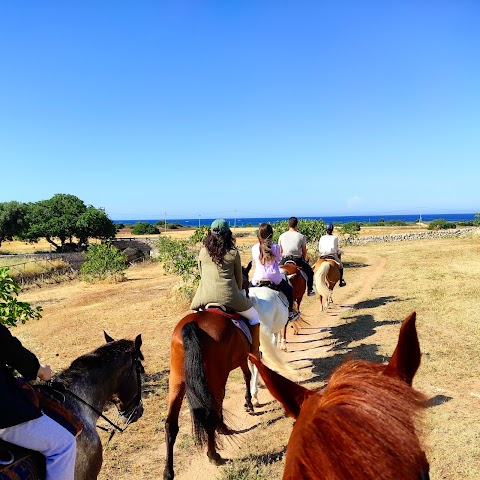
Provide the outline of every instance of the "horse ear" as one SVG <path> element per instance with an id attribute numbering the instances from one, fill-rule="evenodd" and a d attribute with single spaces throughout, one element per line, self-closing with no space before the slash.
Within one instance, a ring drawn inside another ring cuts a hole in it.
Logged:
<path id="1" fill-rule="evenodd" d="M 141 334 L 137 335 L 137 336 L 135 340 L 135 350 L 139 352 L 142 345 L 142 341 Z"/>
<path id="2" fill-rule="evenodd" d="M 257 368 L 271 394 L 282 404 L 287 414 L 288 415 L 297 418 L 303 403 L 307 398 L 315 393 L 312 391 L 305 388 L 275 372 L 267 367 L 256 357 L 249 353 L 249 358 Z"/>
<path id="3" fill-rule="evenodd" d="M 104 331 L 104 336 L 107 343 L 110 343 L 116 341 L 111 337 Z"/>
<path id="4" fill-rule="evenodd" d="M 396 376 L 404 380 L 407 384 L 411 386 L 415 375 L 420 364 L 421 355 L 418 337 L 415 323 L 416 321 L 416 312 L 412 312 L 404 321 L 401 327 L 396 348 L 387 366 L 383 373 L 390 376 Z"/>

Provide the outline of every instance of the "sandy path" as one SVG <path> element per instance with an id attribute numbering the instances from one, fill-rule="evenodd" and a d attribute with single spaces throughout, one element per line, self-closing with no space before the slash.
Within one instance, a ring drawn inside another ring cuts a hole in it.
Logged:
<path id="1" fill-rule="evenodd" d="M 290 362 L 296 369 L 300 369 L 304 372 L 311 372 L 313 365 L 311 359 L 323 357 L 326 342 L 331 342 L 328 332 L 330 326 L 335 326 L 344 322 L 341 318 L 342 311 L 353 308 L 355 304 L 368 297 L 369 293 L 381 275 L 385 264 L 385 258 L 378 256 L 370 256 L 365 259 L 365 265 L 362 269 L 362 275 L 357 275 L 352 281 L 347 278 L 348 284 L 345 288 L 335 288 L 333 295 L 334 303 L 327 312 L 320 312 L 320 304 L 318 298 L 305 297 L 302 313 L 309 323 L 307 327 L 301 329 L 298 336 L 293 336 L 291 328 L 288 332 L 288 352 L 282 354 L 286 361 Z M 261 416 L 252 416 L 244 412 L 243 405 L 244 389 L 238 382 L 234 385 L 229 383 L 227 387 L 228 391 L 224 404 L 224 409 L 229 413 L 230 423 L 237 429 L 247 430 L 261 423 Z M 209 462 L 205 452 L 198 453 L 195 449 L 191 449 L 188 466 L 183 464 L 183 468 L 176 466 L 176 480 L 197 480 L 216 479 L 220 469 Z M 224 448 L 218 452 L 226 459 L 233 459 L 240 455 L 240 441 L 224 441 Z M 260 413 L 265 409 L 271 408 L 270 402 L 272 398 L 267 390 L 263 388 L 259 390 L 259 398 L 264 407 L 256 408 L 256 412 Z M 313 383 L 307 388 L 315 388 Z M 306 355 L 311 358 L 305 359 Z M 306 376 L 312 377 L 311 373 Z"/>

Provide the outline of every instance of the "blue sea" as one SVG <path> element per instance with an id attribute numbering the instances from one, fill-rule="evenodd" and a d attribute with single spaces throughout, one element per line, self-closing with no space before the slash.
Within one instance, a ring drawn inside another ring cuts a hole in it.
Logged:
<path id="1" fill-rule="evenodd" d="M 416 214 L 398 215 L 369 215 L 347 216 L 302 217 L 298 217 L 299 219 L 318 220 L 322 220 L 328 223 L 345 223 L 354 221 L 359 222 L 375 223 L 381 220 L 388 221 L 396 220 L 414 223 L 418 221 L 420 216 Z M 224 218 L 229 222 L 232 227 L 257 226 L 261 223 L 265 222 L 272 223 L 284 220 L 288 220 L 289 217 L 252 217 L 250 218 Z M 449 222 L 472 221 L 475 217 L 475 213 L 449 213 L 447 214 L 422 214 L 421 218 L 423 222 L 429 222 L 433 220 L 441 218 Z M 201 218 L 181 219 L 167 218 L 167 223 L 178 223 L 186 227 L 196 227 L 204 225 L 210 226 L 215 219 Z M 132 225 L 138 222 L 145 222 L 153 224 L 164 221 L 164 219 L 140 219 L 136 220 L 114 220 L 115 223 L 120 223 Z"/>

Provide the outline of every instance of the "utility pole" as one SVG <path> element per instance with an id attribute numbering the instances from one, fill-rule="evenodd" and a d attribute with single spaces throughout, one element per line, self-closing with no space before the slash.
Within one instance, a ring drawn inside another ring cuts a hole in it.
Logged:
<path id="1" fill-rule="evenodd" d="M 201 215 L 199 213 L 199 219 L 198 226 L 200 229 L 201 224 L 200 226 L 201 219 Z"/>

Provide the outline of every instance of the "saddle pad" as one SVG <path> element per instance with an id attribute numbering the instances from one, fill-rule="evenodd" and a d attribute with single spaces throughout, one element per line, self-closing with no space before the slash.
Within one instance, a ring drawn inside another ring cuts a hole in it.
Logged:
<path id="1" fill-rule="evenodd" d="M 36 392 L 39 399 L 40 406 L 44 414 L 45 414 L 61 425 L 73 435 L 78 436 L 82 430 L 83 426 L 80 420 L 58 400 L 45 390 L 50 388 L 42 385 L 37 387 Z"/>
<path id="2" fill-rule="evenodd" d="M 245 335 L 250 344 L 252 344 L 252 337 L 250 331 L 248 327 L 245 323 L 244 321 L 237 320 L 232 318 L 231 320 L 237 328 L 239 328 Z"/>
<path id="3" fill-rule="evenodd" d="M 238 312 L 234 312 L 230 313 L 224 310 L 219 306 L 208 306 L 207 305 L 206 310 L 210 311 L 214 311 L 216 313 L 220 314 L 225 317 L 231 319 L 239 320 L 241 317 L 239 313 Z"/>
<path id="4" fill-rule="evenodd" d="M 0 465 L 0 480 L 43 480 L 45 477 L 45 457 L 39 453 L 28 450 L 11 444 L 6 442 L 0 441 L 0 448 L 7 448 L 14 456 L 14 461 L 8 465 Z"/>

